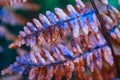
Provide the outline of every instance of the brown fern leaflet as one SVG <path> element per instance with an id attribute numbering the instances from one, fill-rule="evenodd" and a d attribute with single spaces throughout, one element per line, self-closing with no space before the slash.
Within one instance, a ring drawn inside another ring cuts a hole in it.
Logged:
<path id="1" fill-rule="evenodd" d="M 1 0 L 0 2 L 0 6 L 4 6 L 15 5 L 23 3 L 24 3 L 28 0 Z"/>

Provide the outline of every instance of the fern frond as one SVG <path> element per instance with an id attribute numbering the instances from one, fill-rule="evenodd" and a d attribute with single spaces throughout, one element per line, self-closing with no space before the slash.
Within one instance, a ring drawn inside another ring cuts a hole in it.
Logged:
<path id="1" fill-rule="evenodd" d="M 84 4 L 81 0 L 76 0 L 76 5 L 77 9 L 75 9 L 72 5 L 68 5 L 67 8 L 68 14 L 63 11 L 63 10 L 59 8 L 55 8 L 55 13 L 53 13 L 49 11 L 46 12 L 46 16 L 42 14 L 39 14 L 39 19 L 33 19 L 33 22 L 27 22 L 26 26 L 24 26 L 24 30 L 20 32 L 17 39 L 10 46 L 10 48 L 15 48 L 19 47 L 23 45 L 26 45 L 31 47 L 31 51 L 27 56 L 26 54 L 23 58 L 19 57 L 16 58 L 16 62 L 12 65 L 6 70 L 3 70 L 2 73 L 3 75 L 8 72 L 18 73 L 19 74 L 23 74 L 27 69 L 30 70 L 29 75 L 29 79 L 32 79 L 37 78 L 37 80 L 51 80 L 54 76 L 55 80 L 61 80 L 65 75 L 66 79 L 66 80 L 70 80 L 74 71 L 76 72 L 77 80 L 90 80 L 90 78 L 85 72 L 85 66 L 92 72 L 97 71 L 97 68 L 101 69 L 103 65 L 103 60 L 111 66 L 114 64 L 113 59 L 112 52 L 109 46 L 99 29 L 100 26 L 95 14 L 95 11 L 86 8 Z M 106 22 L 107 27 L 106 27 L 107 31 L 112 29 L 114 24 L 112 19 L 115 17 L 111 18 L 102 13 L 101 15 Z M 97 73 L 99 77 L 99 72 L 97 72 Z"/>
<path id="2" fill-rule="evenodd" d="M 103 61 L 102 57 L 104 57 L 105 60 L 108 64 L 113 65 L 113 59 L 110 48 L 108 46 L 104 45 L 98 48 L 99 47 L 97 47 L 91 51 L 89 52 L 79 53 L 78 57 L 77 55 L 76 57 L 73 52 L 66 47 L 61 44 L 56 45 L 58 46 L 53 46 L 52 48 L 52 52 L 50 52 L 47 50 L 43 48 L 38 51 L 40 52 L 35 51 L 31 51 L 29 55 L 25 55 L 24 58 L 17 57 L 16 60 L 16 62 L 12 65 L 11 66 L 9 71 L 13 71 L 12 72 L 21 74 L 23 73 L 25 69 L 30 68 L 31 68 L 29 75 L 31 80 L 31 77 L 36 76 L 37 73 L 33 74 L 34 68 L 36 71 L 36 67 L 38 71 L 39 68 L 42 68 L 38 74 L 45 75 L 47 75 L 43 77 L 44 78 L 42 79 L 47 78 L 48 75 L 52 75 L 50 79 L 50 76 L 48 79 L 52 80 L 51 79 L 53 76 L 58 78 L 57 74 L 59 74 L 60 79 L 58 80 L 62 80 L 61 79 L 65 74 L 66 76 L 66 72 L 62 72 L 63 73 L 58 72 L 54 73 L 50 73 L 51 69 L 49 69 L 50 67 L 54 69 L 56 69 L 55 66 L 59 67 L 58 70 L 61 69 L 62 65 L 64 66 L 66 64 L 69 66 L 65 66 L 68 68 L 63 67 L 63 71 L 65 71 L 69 68 L 71 69 L 69 70 L 71 70 L 69 74 L 71 74 L 72 74 L 75 69 L 80 68 L 82 69 L 83 67 L 83 71 L 80 73 L 79 74 L 79 70 L 75 70 L 78 72 L 77 75 L 78 77 L 83 78 L 79 76 L 83 75 L 81 74 L 84 73 L 85 75 L 84 68 L 85 64 L 84 63 L 87 63 L 87 66 L 90 70 L 92 73 L 94 70 L 94 65 L 96 65 L 100 68 L 102 68 L 102 59 Z M 47 68 L 48 74 L 44 73 L 44 72 L 43 68 Z M 69 79 L 68 80 L 72 79 L 71 78 L 71 76 L 69 75 Z M 4 74 L 5 72 L 3 71 L 2 73 Z M 38 80 L 42 78 L 42 77 L 38 77 L 40 78 Z M 69 65 L 70 63 L 73 65 Z M 92 62 L 96 61 L 95 62 L 95 63 Z M 84 58 L 83 56 L 84 54 Z M 60 75 L 61 73 L 61 77 Z M 84 61 L 85 59 L 85 62 Z M 55 74 L 57 75 L 54 75 Z"/>
<path id="3" fill-rule="evenodd" d="M 96 17 L 93 11 L 91 10 L 87 10 L 85 7 L 83 10 L 80 8 L 78 8 L 77 12 L 72 5 L 68 5 L 67 8 L 67 9 L 69 13 L 69 15 L 68 15 L 64 12 L 63 11 L 63 10 L 59 8 L 55 8 L 55 14 L 49 11 L 46 12 L 46 16 L 42 14 L 39 15 L 40 22 L 38 19 L 33 19 L 33 23 L 29 22 L 28 22 L 24 28 L 24 31 L 20 31 L 20 33 L 17 40 L 12 44 L 11 43 L 10 48 L 14 48 L 18 47 L 19 44 L 19 48 L 21 45 L 27 45 L 31 47 L 33 47 L 36 43 L 38 46 L 38 44 L 42 45 L 41 42 L 42 41 L 46 41 L 44 42 L 48 44 L 52 44 L 52 43 L 57 41 L 59 37 L 59 34 L 62 40 L 65 39 L 72 31 L 72 34 L 74 38 L 78 38 L 80 33 L 84 35 L 89 35 L 89 32 L 95 31 L 93 32 L 98 32 L 98 28 L 96 27 L 98 24 L 95 18 Z M 79 31 L 81 27 L 81 30 L 82 28 L 83 33 Z M 87 24 L 86 26 L 87 22 L 90 26 L 90 29 Z M 80 7 L 83 6 L 84 5 L 80 5 Z M 88 18 L 88 22 L 87 20 Z M 78 5 L 77 6 L 79 7 Z"/>
<path id="4" fill-rule="evenodd" d="M 4 27 L 6 26 L 1 26 L 0 24 L 0 30 L 1 34 L 0 37 L 4 37 L 3 36 L 8 40 L 12 40 L 11 41 L 15 40 L 16 36 L 10 32 L 7 28 Z"/>
<path id="5" fill-rule="evenodd" d="M 4 6 L 15 5 L 23 3 L 27 1 L 28 0 L 1 0 L 0 2 L 0 6 Z"/>
<path id="6" fill-rule="evenodd" d="M 20 4 L 14 5 L 9 6 L 13 9 L 11 10 L 17 10 L 18 9 L 23 10 L 36 11 L 40 9 L 40 6 L 37 4 L 33 3 L 29 1 L 25 2 Z M 27 6 L 26 7 L 26 5 L 27 5 Z"/>
<path id="7" fill-rule="evenodd" d="M 102 13 L 101 15 L 103 18 L 105 22 L 105 25 L 107 32 L 108 30 L 108 34 L 110 34 L 111 38 L 115 41 L 120 44 L 120 39 L 119 41 L 120 37 L 120 30 L 119 26 L 120 18 L 120 14 L 118 10 L 114 7 L 110 5 L 107 6 L 107 12 L 109 13 L 106 14 Z"/>

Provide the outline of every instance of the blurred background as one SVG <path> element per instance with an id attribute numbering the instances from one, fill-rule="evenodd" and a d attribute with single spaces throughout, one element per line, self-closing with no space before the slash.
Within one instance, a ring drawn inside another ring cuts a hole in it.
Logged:
<path id="1" fill-rule="evenodd" d="M 45 10 L 46 11 L 48 10 L 53 11 L 55 7 L 59 7 L 60 8 L 65 9 L 66 5 L 69 4 L 75 5 L 75 1 L 73 0 L 28 0 L 28 2 L 22 4 L 16 5 L 12 5 L 10 6 L 5 4 L 1 4 L 3 3 L 2 0 L 0 0 L 0 71 L 5 68 L 11 64 L 15 61 L 17 55 L 23 53 L 21 52 L 26 52 L 26 54 L 28 50 L 29 52 L 29 48 L 24 47 L 17 49 L 10 49 L 8 48 L 9 44 L 13 42 L 16 37 L 19 33 L 19 31 L 23 29 L 23 24 L 24 26 L 27 21 L 32 21 L 32 18 L 37 18 L 39 14 L 40 13 L 41 13 L 45 14 Z M 113 5 L 117 8 L 119 8 L 117 0 L 109 0 L 109 4 Z M 83 0 L 83 2 L 89 2 L 89 0 Z M 5 79 L 8 80 L 12 80 L 10 79 Z M 1 77 L 0 80 L 2 79 Z"/>

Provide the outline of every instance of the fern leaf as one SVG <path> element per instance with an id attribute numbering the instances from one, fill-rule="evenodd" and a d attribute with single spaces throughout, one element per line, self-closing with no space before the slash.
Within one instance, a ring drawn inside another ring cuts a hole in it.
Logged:
<path id="1" fill-rule="evenodd" d="M 108 15 L 102 13 L 101 15 L 103 18 L 105 22 L 105 26 L 107 31 L 108 31 L 108 34 L 110 34 L 111 38 L 115 41 L 120 44 L 120 39 L 119 41 L 120 35 L 119 37 L 120 33 L 119 24 L 120 20 L 119 17 L 120 13 L 119 12 L 116 8 L 112 6 L 108 6 L 108 10 L 107 8 L 108 12 Z"/>
<path id="2" fill-rule="evenodd" d="M 24 73 L 26 69 L 30 69 L 29 74 L 29 79 L 32 79 L 37 78 L 37 80 L 51 80 L 54 76 L 55 80 L 61 80 L 65 75 L 66 79 L 66 80 L 70 80 L 74 71 L 76 72 L 76 79 L 79 80 L 81 79 L 90 80 L 91 77 L 86 74 L 85 71 L 85 65 L 92 73 L 95 70 L 97 76 L 101 78 L 101 76 L 98 71 L 97 68 L 101 69 L 103 65 L 103 60 L 107 63 L 112 66 L 114 64 L 113 59 L 112 52 L 109 46 L 99 29 L 100 26 L 94 11 L 87 8 L 81 0 L 75 0 L 77 9 L 75 9 L 72 5 L 68 5 L 67 8 L 68 14 L 63 11 L 63 10 L 59 8 L 55 8 L 55 13 L 53 13 L 49 11 L 46 12 L 46 15 L 40 14 L 39 15 L 39 19 L 33 19 L 33 22 L 27 22 L 25 26 L 24 27 L 23 31 L 20 31 L 17 39 L 10 46 L 10 48 L 15 48 L 19 47 L 23 45 L 31 46 L 31 50 L 29 54 L 24 56 L 23 58 L 19 57 L 16 58 L 16 62 L 12 65 L 6 70 L 4 71 L 3 69 L 2 73 L 3 75 L 8 72 L 19 73 L 17 74 L 22 74 Z M 101 15 L 104 20 L 106 23 L 106 28 L 107 30 L 111 30 L 113 28 L 114 22 L 117 23 L 119 22 L 114 20 L 115 16 L 113 16 L 113 12 L 115 14 L 119 14 L 119 13 L 116 9 L 110 10 L 108 9 L 109 16 L 106 15 L 102 13 Z M 107 3 L 106 1 L 102 3 Z M 68 40 L 69 38 L 69 41 L 65 41 Z M 94 76 L 96 75 L 91 75 Z M 96 78 L 95 76 L 94 79 Z"/>
<path id="3" fill-rule="evenodd" d="M 1 6 L 5 6 L 14 5 L 20 4 L 26 2 L 28 0 L 1 0 L 0 3 Z"/>
<path id="4" fill-rule="evenodd" d="M 59 8 L 55 8 L 55 14 L 49 11 L 46 12 L 47 18 L 45 15 L 41 14 L 39 16 L 39 20 L 37 19 L 33 19 L 33 23 L 29 22 L 28 22 L 24 28 L 24 31 L 21 31 L 19 36 L 19 40 L 17 39 L 14 43 L 10 45 L 10 48 L 13 48 L 18 46 L 18 45 L 22 46 L 20 45 L 26 45 L 32 47 L 36 44 L 39 43 L 40 43 L 45 40 L 46 43 L 52 44 L 52 42 L 56 41 L 60 34 L 61 39 L 65 39 L 70 33 L 72 30 L 72 33 L 73 37 L 77 38 L 80 36 L 78 36 L 80 32 L 79 31 L 80 27 L 78 26 L 80 25 L 83 31 L 87 36 L 89 31 L 88 25 L 86 25 L 87 21 L 86 21 L 88 17 L 92 16 L 90 20 L 95 20 L 92 18 L 96 18 L 93 16 L 95 16 L 93 11 L 92 10 L 88 11 L 88 9 L 85 13 L 85 11 L 82 11 L 82 13 L 80 13 L 76 11 L 75 10 L 71 5 L 68 5 L 67 9 L 70 15 L 70 16 L 65 13 L 64 11 Z M 93 29 L 96 30 L 97 33 L 98 29 L 97 27 L 94 29 L 94 27 L 92 25 L 97 25 L 97 22 L 94 22 L 96 23 L 89 21 L 91 22 L 90 25 L 91 23 L 92 29 Z M 72 26 L 68 27 L 69 23 Z M 73 14 L 74 13 L 75 16 L 72 16 Z M 71 12 L 70 10 L 71 8 Z M 83 27 L 84 26 L 86 27 Z M 54 41 L 51 41 L 52 40 Z M 20 43 L 17 43 L 18 42 Z"/>

